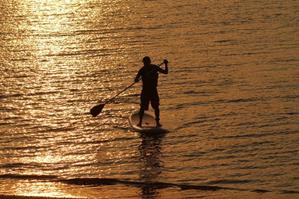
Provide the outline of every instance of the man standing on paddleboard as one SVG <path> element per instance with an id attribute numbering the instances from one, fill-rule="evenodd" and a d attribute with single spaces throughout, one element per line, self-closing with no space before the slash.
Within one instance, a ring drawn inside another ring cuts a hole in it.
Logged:
<path id="1" fill-rule="evenodd" d="M 159 73 L 168 74 L 168 61 L 164 59 L 165 69 L 163 69 L 156 65 L 152 64 L 151 65 L 151 61 L 150 57 L 146 56 L 143 59 L 143 63 L 144 65 L 138 72 L 135 79 L 135 83 L 139 81 L 141 76 L 142 82 L 142 89 L 140 97 L 141 102 L 140 107 L 139 115 L 140 119 L 138 124 L 137 125 L 141 127 L 142 125 L 142 120 L 144 113 L 145 110 L 148 110 L 149 106 L 150 101 L 151 105 L 155 112 L 156 125 L 157 127 L 161 127 L 162 126 L 159 121 L 160 121 L 159 99 L 158 91 L 157 90 Z"/>

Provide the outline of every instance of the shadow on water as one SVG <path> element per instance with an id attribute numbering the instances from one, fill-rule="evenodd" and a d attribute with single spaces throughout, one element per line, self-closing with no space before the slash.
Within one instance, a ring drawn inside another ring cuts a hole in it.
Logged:
<path id="1" fill-rule="evenodd" d="M 141 134 L 141 139 L 142 139 L 141 143 L 139 147 L 141 167 L 140 170 L 140 181 L 144 183 L 140 186 L 141 190 L 141 198 L 147 199 L 150 198 L 155 198 L 158 194 L 157 189 L 159 189 L 156 184 L 155 182 L 159 181 L 159 175 L 161 174 L 163 165 L 162 164 L 160 159 L 161 155 L 161 143 L 164 137 L 165 137 L 165 133 L 154 134 L 152 133 L 149 133 L 145 134 Z"/>

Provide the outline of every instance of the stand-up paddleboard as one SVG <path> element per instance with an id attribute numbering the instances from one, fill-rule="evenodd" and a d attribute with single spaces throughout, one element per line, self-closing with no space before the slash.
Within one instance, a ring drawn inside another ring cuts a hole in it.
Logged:
<path id="1" fill-rule="evenodd" d="M 129 121 L 131 128 L 135 131 L 142 133 L 167 133 L 168 131 L 167 129 L 160 127 L 156 127 L 156 124 L 155 117 L 145 112 L 143 118 L 141 127 L 137 126 L 137 125 L 139 122 L 139 113 L 138 111 L 134 111 L 129 117 Z"/>

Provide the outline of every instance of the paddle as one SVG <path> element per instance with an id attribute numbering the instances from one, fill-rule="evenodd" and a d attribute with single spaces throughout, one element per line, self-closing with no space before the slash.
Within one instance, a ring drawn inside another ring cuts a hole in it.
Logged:
<path id="1" fill-rule="evenodd" d="M 105 105 L 109 102 L 113 100 L 119 95 L 131 87 L 136 83 L 138 82 L 134 82 L 128 86 L 124 89 L 118 93 L 113 97 L 109 99 L 105 102 L 101 104 L 97 105 L 92 108 L 91 108 L 90 112 L 93 117 L 95 117 L 100 114 Z"/>
<path id="2" fill-rule="evenodd" d="M 107 103 L 112 101 L 118 96 L 125 91 L 130 88 L 136 83 L 138 82 L 134 82 L 132 83 L 128 86 L 118 93 L 113 97 L 107 100 L 104 103 L 100 104 L 97 105 L 92 108 L 91 107 L 90 114 L 94 117 L 95 117 L 100 114 L 102 110 Z M 160 64 L 157 66 L 161 66 L 164 62 Z"/>

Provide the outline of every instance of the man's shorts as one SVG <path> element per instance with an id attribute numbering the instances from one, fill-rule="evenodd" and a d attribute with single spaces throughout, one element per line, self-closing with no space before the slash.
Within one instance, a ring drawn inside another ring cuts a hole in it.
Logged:
<path id="1" fill-rule="evenodd" d="M 148 110 L 149 108 L 149 102 L 151 102 L 151 105 L 153 109 L 155 109 L 159 108 L 159 97 L 157 89 L 153 89 L 155 90 L 145 91 L 147 90 L 142 90 L 141 95 L 141 103 L 140 105 L 143 110 Z"/>

